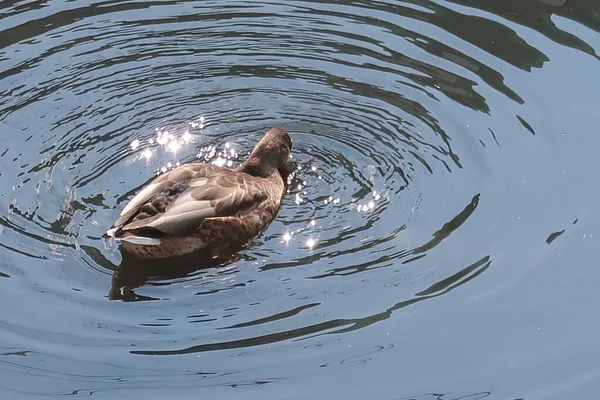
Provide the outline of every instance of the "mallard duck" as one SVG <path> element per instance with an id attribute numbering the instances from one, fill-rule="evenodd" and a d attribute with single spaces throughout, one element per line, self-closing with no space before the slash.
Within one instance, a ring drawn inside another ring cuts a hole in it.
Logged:
<path id="1" fill-rule="evenodd" d="M 129 202 L 106 235 L 120 240 L 123 250 L 143 258 L 162 258 L 187 254 L 205 248 L 216 255 L 223 249 L 235 244 L 243 244 L 256 236 L 268 227 L 277 214 L 283 197 L 286 191 L 287 165 L 292 146 L 291 138 L 285 130 L 272 127 L 256 145 L 247 160 L 239 167 L 235 169 L 200 163 L 192 163 L 180 166 L 154 179 Z"/>

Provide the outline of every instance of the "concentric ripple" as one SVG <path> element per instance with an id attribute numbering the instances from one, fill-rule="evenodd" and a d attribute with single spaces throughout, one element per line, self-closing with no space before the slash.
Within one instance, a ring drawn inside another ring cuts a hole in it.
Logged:
<path id="1" fill-rule="evenodd" d="M 0 5 L 0 181 L 0 298 L 14 310 L 0 314 L 2 388 L 16 395 L 90 395 L 158 388 L 165 393 L 192 393 L 199 385 L 218 394 L 221 388 L 248 388 L 291 379 L 308 380 L 326 370 L 368 364 L 398 350 L 394 345 L 414 315 L 422 315 L 478 280 L 493 264 L 494 254 L 507 254 L 494 238 L 516 229 L 502 217 L 514 214 L 505 188 L 522 153 L 539 146 L 540 135 L 558 136 L 534 87 L 521 83 L 533 71 L 551 63 L 554 54 L 567 49 L 595 65 L 600 47 L 589 31 L 581 38 L 568 31 L 585 25 L 597 31 L 599 20 L 542 2 L 491 2 L 490 8 L 473 1 L 410 1 L 363 2 L 157 1 L 150 2 L 8 1 Z M 117 246 L 101 237 L 130 198 L 155 176 L 186 162 L 199 161 L 235 166 L 242 162 L 265 130 L 275 125 L 286 129 L 292 134 L 294 171 L 280 214 L 266 232 L 224 264 L 191 257 L 174 265 L 135 260 L 121 254 Z M 482 398 L 490 394 L 477 388 L 451 398 Z M 410 398 L 447 398 L 426 394 Z M 353 349 L 345 340 L 363 344 Z"/>

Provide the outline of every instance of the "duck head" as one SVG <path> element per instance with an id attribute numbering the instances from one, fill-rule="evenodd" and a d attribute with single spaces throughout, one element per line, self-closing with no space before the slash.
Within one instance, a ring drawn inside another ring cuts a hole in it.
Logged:
<path id="1" fill-rule="evenodd" d="M 248 158 L 242 165 L 240 170 L 254 176 L 267 177 L 278 171 L 285 180 L 286 176 L 283 176 L 287 168 L 287 163 L 291 152 L 292 146 L 291 138 L 285 130 L 278 128 L 271 128 L 255 146 L 252 152 Z"/>

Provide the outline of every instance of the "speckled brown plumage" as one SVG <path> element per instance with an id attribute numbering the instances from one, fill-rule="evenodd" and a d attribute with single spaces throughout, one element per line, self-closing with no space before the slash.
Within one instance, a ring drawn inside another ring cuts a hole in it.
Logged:
<path id="1" fill-rule="evenodd" d="M 286 167 L 291 149 L 291 139 L 285 130 L 274 128 L 266 133 L 246 161 L 238 169 L 233 169 L 198 163 L 183 165 L 156 178 L 130 201 L 106 235 L 120 239 L 124 250 L 144 258 L 161 258 L 186 254 L 205 247 L 216 253 L 229 245 L 244 243 L 262 232 L 275 218 L 286 189 Z"/>

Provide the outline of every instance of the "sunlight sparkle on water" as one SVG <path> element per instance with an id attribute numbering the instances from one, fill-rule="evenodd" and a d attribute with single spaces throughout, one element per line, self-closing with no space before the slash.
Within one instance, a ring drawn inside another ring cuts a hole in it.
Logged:
<path id="1" fill-rule="evenodd" d="M 189 130 L 187 130 L 183 133 L 182 138 L 187 144 L 192 139 L 192 135 L 190 134 Z"/>
<path id="2" fill-rule="evenodd" d="M 206 159 L 211 159 L 215 156 L 216 152 L 216 148 L 211 146 L 210 146 L 207 148 L 207 152 L 205 154 Z"/>
<path id="3" fill-rule="evenodd" d="M 168 150 L 174 153 L 178 151 L 181 147 L 181 146 L 179 142 L 175 140 L 171 140 L 168 144 Z"/>
<path id="4" fill-rule="evenodd" d="M 140 141 L 138 139 L 135 139 L 130 143 L 130 147 L 135 151 L 140 145 Z"/>
<path id="5" fill-rule="evenodd" d="M 152 156 L 152 151 L 148 148 L 143 151 L 142 150 L 141 156 L 147 160 L 149 160 Z"/>
<path id="6" fill-rule="evenodd" d="M 286 243 L 286 244 L 289 243 L 292 237 L 290 233 L 285 233 L 282 238 L 282 241 Z"/>
<path id="7" fill-rule="evenodd" d="M 373 198 L 374 199 L 370 200 L 364 204 L 358 204 L 356 208 L 358 212 L 366 212 L 373 211 L 375 208 L 377 200 L 378 201 L 382 198 L 382 194 L 378 193 L 377 191 L 373 191 L 371 194 Z"/>
<path id="8" fill-rule="evenodd" d="M 306 241 L 306 245 L 309 249 L 313 249 L 315 247 L 316 243 L 317 242 L 313 239 L 311 238 Z"/>
<path id="9" fill-rule="evenodd" d="M 195 129 L 198 128 L 202 130 L 204 127 L 205 118 L 204 116 L 200 116 L 198 120 L 198 122 L 192 121 L 189 122 L 189 125 L 193 128 Z"/>
<path id="10" fill-rule="evenodd" d="M 219 167 L 223 167 L 227 161 L 227 160 L 219 156 L 216 160 L 213 161 L 213 164 Z"/>
<path id="11" fill-rule="evenodd" d="M 168 132 L 158 131 L 156 140 L 159 145 L 168 145 L 169 142 L 173 139 L 172 135 Z"/>

